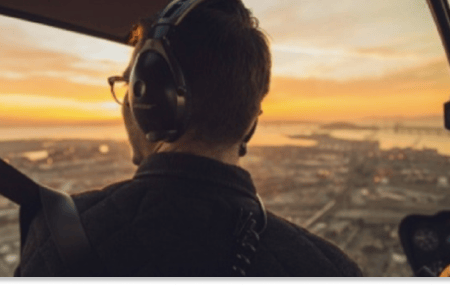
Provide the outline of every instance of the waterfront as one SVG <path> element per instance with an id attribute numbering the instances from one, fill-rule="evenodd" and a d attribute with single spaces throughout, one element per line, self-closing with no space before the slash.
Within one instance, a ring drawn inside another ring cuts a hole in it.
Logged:
<path id="1" fill-rule="evenodd" d="M 338 138 L 309 124 L 292 126 L 262 125 L 249 149 L 248 155 L 242 160 L 242 166 L 250 172 L 267 209 L 334 243 L 358 263 L 366 276 L 412 276 L 399 242 L 397 231 L 398 224 L 403 217 L 411 213 L 433 214 L 440 210 L 448 209 L 450 204 L 450 157 L 428 147 L 405 145 L 397 148 L 383 149 L 382 144 L 373 137 L 355 136 L 351 139 Z M 130 178 L 136 169 L 130 160 L 129 147 L 117 130 L 115 139 L 99 140 L 99 136 L 106 135 L 108 131 L 89 132 L 80 128 L 78 133 L 95 139 L 77 139 L 3 140 L 0 144 L 0 157 L 14 166 L 36 181 L 51 188 L 70 193 L 78 193 L 93 189 L 99 189 L 111 183 Z M 18 207 L 4 198 L 0 198 L 0 276 L 10 276 L 19 259 Z M 438 138 L 450 140 L 445 136 L 434 136 Z"/>
<path id="2" fill-rule="evenodd" d="M 352 140 L 372 140 L 380 142 L 380 149 L 385 150 L 391 149 L 397 147 L 401 148 L 424 149 L 428 148 L 435 149 L 441 154 L 446 155 L 450 155 L 450 131 L 444 130 L 442 122 L 438 118 L 430 121 L 416 121 L 403 123 L 408 126 L 427 126 L 431 128 L 441 128 L 442 132 L 440 135 L 419 133 L 394 133 L 393 126 L 399 122 L 394 121 L 390 122 L 365 122 L 368 124 L 384 128 L 378 131 L 370 130 L 353 130 L 349 129 L 339 130 L 324 130 L 319 127 L 323 124 L 317 123 L 292 123 L 286 124 L 282 122 L 276 123 L 260 123 L 255 134 L 250 143 L 250 146 L 314 146 L 316 142 L 312 139 L 306 139 L 300 140 L 291 138 L 288 136 L 298 135 L 329 134 L 331 137 Z M 119 141 L 128 139 L 123 124 L 118 125 L 92 126 L 26 127 L 0 127 L 0 141 L 43 139 L 76 139 L 99 140 L 115 140 Z"/>

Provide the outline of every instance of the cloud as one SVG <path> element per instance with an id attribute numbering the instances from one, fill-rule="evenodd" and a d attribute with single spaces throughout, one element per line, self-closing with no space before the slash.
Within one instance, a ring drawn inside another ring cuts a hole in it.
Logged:
<path id="1" fill-rule="evenodd" d="M 47 76 L 34 76 L 21 79 L 11 79 L 0 77 L 0 92 L 3 94 L 25 94 L 37 96 L 60 98 L 67 98 L 87 102 L 97 102 L 112 101 L 113 99 L 105 79 L 104 86 L 92 85 L 91 82 L 83 82 L 83 78 L 75 79 Z"/>
<path id="2" fill-rule="evenodd" d="M 400 47 L 406 45 L 411 48 L 410 38 L 420 36 L 439 44 L 439 37 L 425 1 L 407 0 L 389 1 L 391 0 L 371 1 L 343 0 L 339 1 L 329 0 L 318 1 L 314 0 L 286 0 L 284 1 L 274 1 L 272 6 L 266 5 L 264 10 L 255 8 L 262 27 L 271 37 L 274 43 L 314 48 L 344 48 L 349 50 L 357 48 L 370 48 L 376 46 L 387 46 L 391 44 L 395 47 Z M 247 0 L 246 3 L 251 7 L 255 7 L 259 4 L 257 0 Z"/>
<path id="3" fill-rule="evenodd" d="M 314 120 L 351 119 L 373 116 L 402 116 L 439 115 L 442 111 L 442 104 L 448 99 L 450 87 L 449 67 L 445 57 L 441 57 L 429 61 L 419 66 L 398 70 L 377 78 L 363 78 L 347 80 L 337 80 L 318 78 L 305 78 L 273 77 L 271 89 L 263 104 L 264 114 L 262 120 L 284 119 L 301 120 Z"/>
<path id="4" fill-rule="evenodd" d="M 326 79 L 341 80 L 373 77 L 377 78 L 396 71 L 421 65 L 432 59 L 444 55 L 443 49 L 435 25 L 425 2 L 411 0 L 387 1 L 366 1 L 344 0 L 340 1 L 324 0 L 319 1 L 309 0 L 300 1 L 292 0 L 273 2 L 274 6 L 257 11 L 261 25 L 271 37 L 273 60 L 273 72 L 274 76 L 303 78 L 318 77 Z M 247 0 L 246 3 L 251 7 L 257 5 L 257 1 Z"/>
<path id="5" fill-rule="evenodd" d="M 0 26 L 2 30 L 9 34 L 9 37 L 15 45 L 23 46 L 26 45 L 31 46 L 37 49 L 45 50 L 83 58 L 88 61 L 100 61 L 105 60 L 121 64 L 128 61 L 131 54 L 132 48 L 126 45 L 121 44 L 85 35 L 40 24 L 29 22 L 22 20 L 8 17 L 0 16 Z M 20 34 L 20 40 L 18 37 Z"/>
<path id="6" fill-rule="evenodd" d="M 434 24 L 424 2 L 415 0 L 381 1 L 287 0 L 282 1 L 244 0 L 253 6 L 263 28 L 271 35 L 274 61 L 274 77 L 271 92 L 264 104 L 264 117 L 304 119 L 340 116 L 384 115 L 435 114 L 440 112 L 442 99 L 448 96 L 449 84 L 448 69 Z M 0 94 L 0 100 L 23 93 L 34 98 L 19 97 L 30 102 L 28 107 L 16 102 L 16 111 L 26 116 L 28 111 L 36 116 L 49 108 L 53 104 L 65 110 L 71 106 L 77 106 L 78 114 L 53 110 L 50 114 L 70 121 L 70 116 L 87 119 L 97 115 L 92 110 L 99 108 L 107 113 L 115 108 L 106 81 L 108 76 L 120 73 L 127 63 L 128 52 L 105 42 L 59 30 L 23 22 L 19 24 L 6 21 L 4 17 L 0 17 Z M 41 96 L 44 101 L 34 101 L 36 96 Z M 37 104 L 43 108 L 31 108 Z M 15 118 L 23 116 L 17 113 Z M 42 102 L 50 105 L 45 107 Z"/>
<path id="7" fill-rule="evenodd" d="M 121 56 L 126 51 L 130 51 L 129 46 L 122 50 L 115 44 L 70 32 L 0 16 L 0 74 L 0 83 L 10 79 L 13 85 L 15 80 L 23 84 L 32 84 L 37 78 L 49 81 L 57 79 L 88 85 L 95 85 L 107 88 L 106 78 L 111 75 L 120 74 L 126 66 L 128 58 L 124 60 Z M 43 96 L 53 91 L 41 89 Z M 116 58 L 111 52 L 116 51 Z M 48 84 L 49 89 L 53 88 Z M 61 43 L 65 41 L 65 46 Z M 0 88 L 0 92 L 5 91 Z"/>
<path id="8" fill-rule="evenodd" d="M 424 55 L 420 52 L 408 51 L 401 51 L 394 48 L 386 46 L 381 47 L 359 48 L 355 49 L 355 54 L 364 57 L 371 57 L 381 59 L 409 59 L 407 58 L 413 59 L 417 59 Z"/>
<path id="9" fill-rule="evenodd" d="M 111 75 L 120 73 L 125 66 L 107 61 L 101 61 L 97 62 L 87 61 L 81 58 L 70 55 L 33 48 L 25 46 L 2 46 L 0 56 L 0 77 L 11 79 L 19 79 L 37 77 L 57 77 L 64 79 L 77 81 L 77 78 L 83 77 L 85 78 L 90 77 L 90 80 L 84 80 L 84 82 L 91 82 L 87 84 L 94 84 L 106 86 L 106 77 Z M 0 37 L 0 45 L 2 45 L 2 41 Z M 104 82 L 99 84 L 99 80 Z"/>
<path id="10" fill-rule="evenodd" d="M 330 80 L 319 78 L 308 78 L 304 79 L 284 77 L 275 77 L 272 82 L 271 91 L 277 99 L 278 94 L 288 94 L 295 97 L 295 89 L 309 90 L 305 92 L 301 96 L 329 96 L 343 94 L 349 94 L 365 96 L 371 95 L 375 96 L 382 93 L 393 92 L 398 94 L 403 93 L 411 93 L 425 87 L 440 90 L 450 89 L 450 84 L 449 67 L 445 57 L 441 57 L 429 61 L 421 65 L 396 71 L 377 78 L 364 78 L 345 80 Z M 333 92 L 329 91 L 336 90 Z"/>
<path id="11" fill-rule="evenodd" d="M 26 75 L 22 73 L 11 71 L 7 71 L 7 70 L 5 71 L 0 71 L 0 77 L 7 79 L 12 79 L 10 80 L 18 79 L 22 79 L 26 78 Z"/>
<path id="12" fill-rule="evenodd" d="M 29 108 L 35 108 L 51 106 L 52 108 L 56 108 L 56 106 L 63 108 L 71 107 L 71 108 L 87 110 L 102 110 L 111 109 L 110 105 L 105 105 L 105 102 L 81 102 L 77 100 L 70 98 L 58 98 L 43 96 L 37 96 L 25 94 L 0 94 L 2 100 L 2 104 L 1 108 L 10 109 L 19 106 Z M 114 108 L 114 111 L 118 111 L 120 108 L 118 104 L 115 104 L 116 108 Z"/>
<path id="13" fill-rule="evenodd" d="M 98 60 L 100 61 L 87 60 L 77 56 L 33 47 L 31 42 L 26 42 L 19 29 L 10 29 L 0 30 L 0 93 L 7 94 L 26 94 L 38 96 L 61 98 L 71 98 L 79 101 L 92 102 L 113 100 L 111 96 L 107 82 L 107 77 L 116 74 L 120 74 L 125 66 L 109 60 Z M 15 38 L 17 42 L 13 41 Z"/>
<path id="14" fill-rule="evenodd" d="M 109 48 L 109 43 L 73 33 L 0 16 L 0 125 L 7 125 L 72 124 L 102 122 L 120 122 L 120 107 L 113 101 L 106 78 L 111 75 L 120 74 L 126 66 L 127 62 L 120 58 L 120 52 L 115 57 L 107 51 L 117 50 L 117 47 Z"/>
<path id="15" fill-rule="evenodd" d="M 281 52 L 288 53 L 292 55 L 298 54 L 308 56 L 328 56 L 351 57 L 365 58 L 384 59 L 400 59 L 411 58 L 415 59 L 424 57 L 423 53 L 411 51 L 405 51 L 399 50 L 389 46 L 384 46 L 364 48 L 347 49 L 341 48 L 333 48 L 307 47 L 288 45 L 279 44 L 275 44 L 271 46 L 272 51 L 277 52 Z"/>
<path id="16" fill-rule="evenodd" d="M 12 125 L 15 120 L 19 126 L 27 122 L 31 125 L 53 122 L 62 123 L 79 123 L 96 121 L 101 122 L 120 121 L 120 106 L 112 102 L 83 102 L 70 98 L 59 98 L 44 96 L 36 96 L 25 94 L 0 94 L 1 105 L 0 106 L 0 117 L 6 121 L 0 124 Z"/>
<path id="17" fill-rule="evenodd" d="M 422 56 L 414 52 L 404 53 L 388 47 L 379 47 L 350 50 L 339 48 L 306 48 L 297 46 L 279 45 L 272 45 L 272 53 L 274 65 L 273 70 L 273 75 L 278 76 L 304 78 L 309 78 L 313 77 L 318 78 L 340 80 L 345 80 L 359 78 L 379 77 L 403 69 L 421 65 L 430 59 Z"/>

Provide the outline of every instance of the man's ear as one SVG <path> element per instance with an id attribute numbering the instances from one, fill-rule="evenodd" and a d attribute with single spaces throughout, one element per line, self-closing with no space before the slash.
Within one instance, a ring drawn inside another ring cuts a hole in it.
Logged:
<path id="1" fill-rule="evenodd" d="M 258 122 L 258 118 L 257 117 L 252 127 L 248 133 L 243 139 L 244 144 L 245 143 L 248 143 L 254 134 L 255 133 Z"/>
<path id="2" fill-rule="evenodd" d="M 245 135 L 245 136 L 239 147 L 239 156 L 242 157 L 246 155 L 247 151 L 247 144 L 255 133 L 258 121 L 258 119 L 257 117 L 252 127 L 247 135 Z"/>

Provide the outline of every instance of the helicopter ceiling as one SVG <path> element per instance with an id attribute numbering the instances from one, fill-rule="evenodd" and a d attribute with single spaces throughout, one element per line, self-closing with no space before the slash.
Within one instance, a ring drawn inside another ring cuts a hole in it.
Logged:
<path id="1" fill-rule="evenodd" d="M 169 0 L 138 0 L 128 1 L 106 0 L 98 0 L 94 1 L 90 0 L 48 0 L 44 1 L 28 0 L 0 0 L 0 14 L 69 30 L 122 43 L 125 43 L 131 27 L 139 18 L 150 16 L 170 2 Z"/>

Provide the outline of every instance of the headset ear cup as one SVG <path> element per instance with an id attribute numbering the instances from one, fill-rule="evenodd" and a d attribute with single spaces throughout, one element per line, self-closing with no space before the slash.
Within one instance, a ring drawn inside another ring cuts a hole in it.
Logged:
<path id="1" fill-rule="evenodd" d="M 157 141 L 170 139 L 176 132 L 177 128 L 176 124 L 177 110 L 177 97 L 175 84 L 168 64 L 164 58 L 159 54 L 151 50 L 145 51 L 139 55 L 133 68 L 131 73 L 129 90 L 131 111 L 138 125 L 151 141 Z"/>

